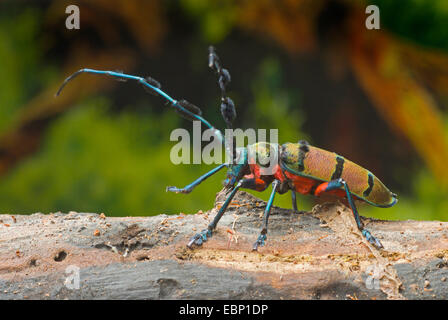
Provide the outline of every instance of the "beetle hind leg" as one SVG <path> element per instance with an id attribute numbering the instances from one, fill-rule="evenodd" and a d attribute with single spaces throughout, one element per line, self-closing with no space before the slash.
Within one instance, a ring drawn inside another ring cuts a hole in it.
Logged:
<path id="1" fill-rule="evenodd" d="M 298 212 L 297 201 L 296 196 L 296 192 L 293 190 L 291 190 L 291 194 L 292 204 L 293 210 L 296 212 Z"/>
<path id="2" fill-rule="evenodd" d="M 354 216 L 358 228 L 366 239 L 370 243 L 378 249 L 384 248 L 380 241 L 375 237 L 366 229 L 365 229 L 363 224 L 361 220 L 348 186 L 344 179 L 340 178 L 338 179 L 332 180 L 328 182 L 323 183 L 316 188 L 315 195 L 318 196 L 322 193 L 338 189 L 343 187 L 346 193 L 347 199 L 350 207 Z"/>

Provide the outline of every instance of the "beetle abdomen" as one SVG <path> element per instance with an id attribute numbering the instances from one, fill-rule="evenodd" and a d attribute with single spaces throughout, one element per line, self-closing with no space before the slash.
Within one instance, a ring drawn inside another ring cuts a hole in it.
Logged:
<path id="1" fill-rule="evenodd" d="M 350 188 L 350 192 L 359 198 L 373 205 L 383 207 L 389 207 L 396 203 L 396 196 L 377 178 L 368 170 L 343 157 L 331 152 L 309 145 L 304 140 L 296 144 L 290 143 L 286 143 L 282 145 L 281 154 L 281 161 L 285 169 L 294 174 L 311 178 L 325 182 L 340 178 L 344 179 Z"/>

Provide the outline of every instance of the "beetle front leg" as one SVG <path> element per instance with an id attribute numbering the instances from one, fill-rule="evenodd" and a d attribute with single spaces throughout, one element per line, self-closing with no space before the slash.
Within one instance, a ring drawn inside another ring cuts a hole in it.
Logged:
<path id="1" fill-rule="evenodd" d="M 344 179 L 340 178 L 338 179 L 323 183 L 316 188 L 315 195 L 318 196 L 322 193 L 338 189 L 343 187 L 346 193 L 347 199 L 350 207 L 354 216 L 358 228 L 361 232 L 364 237 L 373 245 L 377 248 L 380 249 L 384 248 L 380 241 L 376 238 L 366 229 L 364 229 L 364 226 L 361 220 L 348 186 Z"/>
<path id="2" fill-rule="evenodd" d="M 179 188 L 172 186 L 167 187 L 166 189 L 167 193 L 168 191 L 178 193 L 189 193 L 198 185 L 211 176 L 219 171 L 223 168 L 227 166 L 227 164 L 221 164 L 221 165 L 213 169 L 200 177 L 190 184 L 183 188 Z"/>
<path id="3" fill-rule="evenodd" d="M 217 225 L 217 224 L 222 217 L 231 201 L 240 187 L 243 183 L 243 180 L 240 180 L 236 185 L 221 207 L 213 220 L 206 229 L 205 229 L 193 236 L 187 245 L 187 247 L 191 248 L 195 245 L 200 246 L 212 236 L 213 232 Z"/>

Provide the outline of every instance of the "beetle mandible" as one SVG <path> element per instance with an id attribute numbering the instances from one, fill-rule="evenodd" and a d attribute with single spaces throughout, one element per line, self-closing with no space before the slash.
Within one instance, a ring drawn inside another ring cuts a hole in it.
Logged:
<path id="1" fill-rule="evenodd" d="M 207 228 L 194 235 L 188 243 L 187 247 L 200 246 L 211 237 L 219 221 L 225 212 L 234 196 L 240 188 L 263 191 L 272 184 L 272 191 L 263 214 L 263 225 L 259 235 L 253 246 L 253 251 L 266 244 L 269 214 L 276 194 L 281 194 L 291 191 L 293 209 L 297 212 L 296 193 L 319 196 L 325 193 L 335 195 L 346 199 L 353 214 L 358 228 L 366 239 L 378 249 L 384 248 L 381 242 L 366 229 L 361 220 L 354 202 L 356 200 L 363 201 L 375 206 L 385 208 L 393 206 L 397 203 L 397 195 L 393 193 L 376 177 L 368 170 L 334 153 L 312 146 L 308 142 L 301 140 L 297 143 L 286 143 L 282 145 L 264 142 L 260 142 L 241 148 L 235 148 L 235 138 L 224 139 L 222 132 L 211 125 L 208 121 L 203 118 L 201 109 L 186 100 L 175 100 L 163 91 L 159 82 L 149 76 L 145 78 L 113 71 L 107 71 L 84 68 L 67 77 L 55 95 L 59 95 L 66 84 L 81 73 L 87 73 L 111 76 L 120 80 L 133 80 L 138 82 L 151 93 L 162 98 L 183 117 L 193 121 L 199 121 L 206 125 L 224 145 L 229 160 L 203 175 L 190 184 L 183 188 L 167 187 L 166 191 L 178 193 L 189 193 L 199 184 L 222 169 L 227 167 L 227 177 L 224 182 L 224 186 L 227 192 L 227 198 L 212 221 Z M 218 81 L 221 92 L 221 114 L 228 128 L 232 129 L 232 124 L 236 117 L 235 103 L 226 95 L 226 89 L 231 80 L 229 71 L 223 68 L 213 46 L 209 46 L 209 66 L 218 76 Z"/>

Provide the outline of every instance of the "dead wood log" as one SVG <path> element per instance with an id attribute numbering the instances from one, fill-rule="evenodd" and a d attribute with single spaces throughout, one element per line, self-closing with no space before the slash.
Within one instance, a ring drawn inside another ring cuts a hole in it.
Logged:
<path id="1" fill-rule="evenodd" d="M 194 233 L 206 227 L 216 211 L 186 215 L 143 217 L 106 217 L 102 215 L 77 212 L 12 216 L 0 214 L 0 299 L 448 299 L 448 223 L 435 221 L 385 221 L 363 218 L 366 227 L 383 242 L 385 250 L 379 251 L 372 247 L 362 238 L 348 209 L 340 203 L 315 206 L 312 212 L 295 213 L 290 210 L 273 207 L 267 245 L 252 253 L 251 246 L 256 239 L 261 225 L 260 215 L 265 206 L 264 202 L 244 192 L 239 192 L 211 239 L 200 248 L 193 250 L 186 249 L 185 244 Z M 73 270 L 79 270 L 79 289 L 74 288 L 76 284 Z M 219 195 L 216 204 L 223 203 Z"/>

